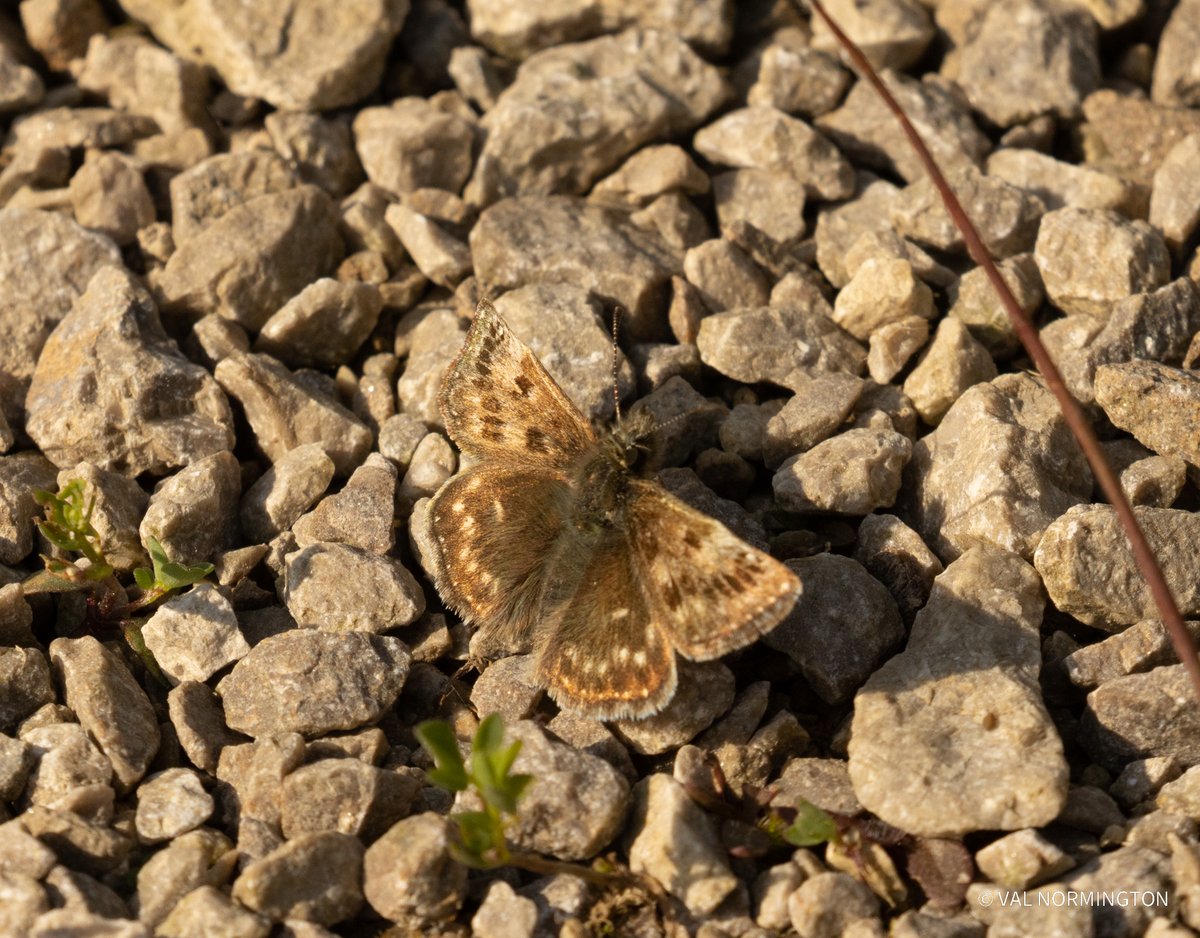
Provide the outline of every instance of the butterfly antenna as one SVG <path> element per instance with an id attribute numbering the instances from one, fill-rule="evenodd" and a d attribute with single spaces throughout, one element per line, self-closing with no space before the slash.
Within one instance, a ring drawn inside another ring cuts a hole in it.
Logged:
<path id="1" fill-rule="evenodd" d="M 618 423 L 621 419 L 620 395 L 618 381 L 619 354 L 618 333 L 621 310 L 619 306 L 614 309 L 612 325 L 612 371 L 615 418 Z"/>

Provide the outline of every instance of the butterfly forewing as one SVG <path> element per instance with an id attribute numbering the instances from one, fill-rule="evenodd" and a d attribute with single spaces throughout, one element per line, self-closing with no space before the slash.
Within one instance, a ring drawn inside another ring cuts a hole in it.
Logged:
<path id="1" fill-rule="evenodd" d="M 636 479 L 631 484 L 634 493 L 628 510 L 630 528 L 638 533 L 631 541 L 647 590 L 674 647 L 687 658 L 701 661 L 716 658 L 750 643 L 773 628 L 790 611 L 802 589 L 798 577 L 780 562 L 746 543 L 714 519 L 686 505 L 656 484 Z"/>
<path id="2" fill-rule="evenodd" d="M 579 568 L 565 573 L 561 568 L 575 566 L 560 558 L 560 569 L 553 574 L 578 585 L 562 595 L 562 602 L 548 612 L 539 632 L 536 672 L 559 704 L 597 719 L 635 718 L 657 713 L 674 694 L 677 680 L 674 650 L 632 567 L 636 562 L 625 532 L 614 530 L 596 542 Z"/>
<path id="3" fill-rule="evenodd" d="M 476 623 L 487 632 L 486 644 L 510 651 L 528 649 L 537 613 L 543 578 L 546 572 L 545 549 L 560 537 L 573 499 L 565 478 L 554 470 L 482 463 L 455 476 L 438 491 L 430 505 L 431 531 L 439 556 L 439 591 L 449 606 L 466 621 Z"/>
<path id="4" fill-rule="evenodd" d="M 522 466 L 568 467 L 597 440 L 587 421 L 528 348 L 516 338 L 491 304 L 481 301 L 463 349 L 446 374 L 441 391 L 440 406 L 448 434 L 464 453 L 477 458 L 507 461 Z"/>

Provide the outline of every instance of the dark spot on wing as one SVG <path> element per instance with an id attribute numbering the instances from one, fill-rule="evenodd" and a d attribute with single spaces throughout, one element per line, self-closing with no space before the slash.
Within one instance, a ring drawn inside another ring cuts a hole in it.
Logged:
<path id="1" fill-rule="evenodd" d="M 493 414 L 501 412 L 502 406 L 499 400 L 495 396 L 488 395 L 481 398 L 480 404 L 482 409 L 487 412 Z"/>
<path id="2" fill-rule="evenodd" d="M 518 375 L 515 379 L 515 383 L 518 387 L 519 391 L 522 396 L 528 396 L 534 385 L 533 381 L 524 375 Z"/>
<path id="3" fill-rule="evenodd" d="M 668 586 L 664 594 L 664 598 L 670 610 L 673 611 L 677 610 L 682 604 L 682 597 L 678 588 L 673 581 Z"/>
<path id="4" fill-rule="evenodd" d="M 488 414 L 482 418 L 482 423 L 487 427 L 495 429 L 503 427 L 504 421 L 499 417 L 492 414 Z"/>
<path id="5" fill-rule="evenodd" d="M 699 549 L 702 545 L 702 541 L 695 531 L 689 529 L 683 539 L 686 546 L 693 550 Z"/>
<path id="6" fill-rule="evenodd" d="M 730 574 L 722 574 L 721 579 L 726 588 L 724 591 L 731 595 L 735 595 L 740 592 L 742 585 L 738 578 Z"/>
<path id="7" fill-rule="evenodd" d="M 485 377 L 490 377 L 491 373 L 490 365 L 484 362 L 482 358 L 476 363 L 476 373 Z"/>
<path id="8" fill-rule="evenodd" d="M 525 433 L 527 447 L 534 452 L 547 452 L 549 448 L 548 445 L 548 436 L 544 431 L 536 427 L 528 427 Z"/>

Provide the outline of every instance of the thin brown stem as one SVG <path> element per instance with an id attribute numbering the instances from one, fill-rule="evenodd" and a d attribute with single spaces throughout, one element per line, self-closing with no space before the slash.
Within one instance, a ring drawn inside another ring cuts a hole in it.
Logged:
<path id="1" fill-rule="evenodd" d="M 814 11 L 822 18 L 861 76 L 869 82 L 895 116 L 961 233 L 971 258 L 983 269 L 1005 308 L 1018 337 L 1057 400 L 1066 422 L 1079 443 L 1103 492 L 1113 507 L 1128 538 L 1134 559 L 1149 589 L 1178 656 L 1189 676 L 1195 696 L 1200 700 L 1200 659 L 1154 553 L 1087 418 L 1067 388 L 1060 372 L 1041 340 L 1033 324 L 1020 307 L 994 263 L 974 226 L 921 137 L 900 105 L 861 51 L 836 23 L 819 0 L 809 0 Z"/>

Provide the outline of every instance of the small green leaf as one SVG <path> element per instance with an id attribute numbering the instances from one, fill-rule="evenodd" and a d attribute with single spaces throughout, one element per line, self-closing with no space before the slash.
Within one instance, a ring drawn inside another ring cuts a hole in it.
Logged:
<path id="1" fill-rule="evenodd" d="M 797 806 L 797 815 L 792 824 L 782 831 L 782 837 L 787 843 L 800 847 L 812 846 L 837 840 L 839 835 L 836 823 L 828 813 L 808 801 L 802 800 Z"/>
<path id="2" fill-rule="evenodd" d="M 139 576 L 135 570 L 135 580 L 143 590 L 158 588 L 164 591 L 176 590 L 193 584 L 201 580 L 215 569 L 212 564 L 206 563 L 187 565 L 171 561 L 167 556 L 160 542 L 152 536 L 146 536 L 145 546 L 153 564 L 153 576 L 148 585 L 144 585 L 145 576 Z"/>
<path id="3" fill-rule="evenodd" d="M 509 746 L 493 754 L 492 761 L 497 776 L 502 777 L 507 775 L 521 749 L 522 744 L 522 740 L 516 740 Z"/>
<path id="4" fill-rule="evenodd" d="M 418 725 L 414 732 L 421 744 L 435 761 L 435 768 L 426 773 L 430 782 L 444 789 L 455 792 L 465 790 L 468 785 L 466 770 L 453 731 L 447 722 L 439 720 L 429 720 Z"/>
<path id="5" fill-rule="evenodd" d="M 135 581 L 139 588 L 144 592 L 149 591 L 154 585 L 154 576 L 150 569 L 142 567 L 138 567 L 133 572 Z"/>
<path id="6" fill-rule="evenodd" d="M 498 713 L 491 713 L 482 720 L 474 736 L 472 744 L 472 750 L 490 753 L 497 749 L 503 744 L 504 730 L 504 724 L 502 716 Z"/>
<path id="7" fill-rule="evenodd" d="M 495 842 L 495 826 L 491 817 L 484 811 L 463 811 L 452 816 L 458 826 L 462 848 L 470 855 L 476 858 L 481 865 L 485 862 L 484 857 L 487 852 L 498 846 Z"/>
<path id="8" fill-rule="evenodd" d="M 79 591 L 87 588 L 86 584 L 61 574 L 50 567 L 50 561 L 47 561 L 47 569 L 33 573 L 22 584 L 24 594 L 28 596 L 43 594 L 65 593 Z"/>

